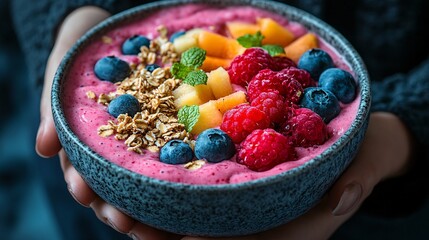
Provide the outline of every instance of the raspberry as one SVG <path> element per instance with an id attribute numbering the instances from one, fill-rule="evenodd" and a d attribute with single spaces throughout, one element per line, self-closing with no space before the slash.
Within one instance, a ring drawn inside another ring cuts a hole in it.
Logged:
<path id="1" fill-rule="evenodd" d="M 284 119 L 285 101 L 284 97 L 280 95 L 278 91 L 271 91 L 269 92 L 264 92 L 262 93 L 251 102 L 251 106 L 252 106 L 256 107 L 264 112 L 269 118 L 271 122 L 278 123 L 282 123 Z"/>
<path id="2" fill-rule="evenodd" d="M 264 50 L 261 48 L 250 48 L 246 49 L 244 53 L 235 57 L 231 63 L 228 72 L 232 83 L 237 84 L 242 86 L 246 86 L 247 84 L 260 70 L 269 68 L 273 63 L 272 57 Z"/>
<path id="3" fill-rule="evenodd" d="M 277 90 L 281 95 L 285 97 L 285 100 L 290 101 L 294 103 L 298 103 L 303 93 L 303 89 L 300 83 L 293 78 L 286 74 L 281 71 L 280 72 L 276 72 L 269 69 L 261 70 L 257 75 L 255 75 L 249 83 L 247 90 L 247 94 L 249 102 L 251 102 L 263 92 L 267 92 Z"/>
<path id="4" fill-rule="evenodd" d="M 267 115 L 262 111 L 255 107 L 251 106 L 248 104 L 240 104 L 234 108 L 225 112 L 220 128 L 230 136 L 234 143 L 239 143 L 245 139 L 253 130 L 258 129 L 262 129 L 270 127 L 270 121 Z"/>
<path id="5" fill-rule="evenodd" d="M 300 100 L 302 96 L 304 91 L 302 85 L 297 81 L 292 78 L 284 78 L 286 79 L 282 81 L 282 88 L 284 97 L 292 103 L 298 103 Z M 282 73 L 277 73 L 280 74 Z"/>
<path id="6" fill-rule="evenodd" d="M 299 108 L 299 105 L 291 102 L 285 101 L 283 111 L 283 118 L 281 124 L 280 122 L 280 127 L 293 116 L 294 112 L 295 109 Z"/>
<path id="7" fill-rule="evenodd" d="M 280 132 L 285 136 L 289 136 L 291 141 L 294 146 L 299 147 L 310 147 L 323 144 L 329 137 L 329 134 L 327 126 L 319 115 L 309 109 L 305 108 L 298 108 L 293 111 L 293 116 L 287 121 L 282 125 Z"/>
<path id="8" fill-rule="evenodd" d="M 315 86 L 316 86 L 316 82 L 312 79 L 309 73 L 305 70 L 294 67 L 288 67 L 290 68 L 286 68 L 281 71 L 282 72 L 299 82 L 302 86 L 304 88 Z"/>
<path id="9" fill-rule="evenodd" d="M 291 67 L 295 67 L 296 69 L 296 64 L 292 60 L 287 57 L 281 56 L 275 56 L 277 57 L 273 57 L 273 65 L 270 69 L 277 71 L 278 71 Z"/>
<path id="10" fill-rule="evenodd" d="M 296 155 L 295 150 L 289 143 L 289 138 L 281 134 L 272 129 L 268 128 L 266 129 L 258 129 L 252 132 L 240 145 L 240 149 L 238 155 L 237 162 L 246 166 L 250 169 L 256 171 L 263 171 L 268 170 L 277 165 L 284 162 L 294 160 Z"/>

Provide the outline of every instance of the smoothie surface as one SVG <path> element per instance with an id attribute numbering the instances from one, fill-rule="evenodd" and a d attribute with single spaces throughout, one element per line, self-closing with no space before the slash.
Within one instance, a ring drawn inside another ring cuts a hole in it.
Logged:
<path id="1" fill-rule="evenodd" d="M 259 172 L 252 171 L 245 166 L 235 162 L 235 158 L 218 163 L 205 163 L 201 168 L 194 170 L 187 169 L 182 165 L 171 165 L 160 162 L 157 154 L 146 150 L 141 155 L 127 150 L 127 146 L 121 141 L 116 140 L 113 136 L 104 138 L 97 134 L 97 128 L 111 120 L 116 120 L 106 111 L 107 107 L 87 97 L 87 92 L 91 91 L 98 95 L 115 91 L 116 87 L 113 83 L 99 80 L 94 74 L 93 67 L 97 60 L 106 56 L 114 55 L 130 63 L 139 63 L 137 56 L 121 55 L 121 44 L 131 36 L 139 34 L 144 35 L 151 39 L 157 37 L 157 27 L 161 25 L 165 26 L 170 34 L 177 31 L 193 29 L 198 27 L 219 33 L 225 34 L 224 23 L 230 21 L 240 21 L 252 23 L 259 17 L 267 17 L 271 18 L 294 33 L 296 37 L 303 35 L 308 31 L 297 23 L 291 22 L 279 15 L 256 8 L 244 6 L 235 6 L 224 8 L 215 8 L 203 5 L 186 5 L 158 11 L 133 22 L 125 24 L 106 33 L 103 37 L 90 43 L 81 51 L 72 64 L 65 85 L 63 107 L 68 122 L 72 130 L 83 142 L 100 155 L 112 162 L 137 173 L 154 178 L 168 181 L 202 185 L 238 183 L 266 177 L 278 174 L 301 165 L 320 154 L 337 140 L 348 129 L 355 118 L 360 100 L 359 95 L 351 104 L 341 105 L 341 113 L 327 125 L 333 135 L 321 146 L 306 148 L 296 148 L 298 156 L 297 160 L 280 164 L 267 171 Z M 340 55 L 320 39 L 320 47 L 331 55 L 336 66 L 350 71 L 350 68 Z M 102 39 L 109 38 L 108 42 Z"/>

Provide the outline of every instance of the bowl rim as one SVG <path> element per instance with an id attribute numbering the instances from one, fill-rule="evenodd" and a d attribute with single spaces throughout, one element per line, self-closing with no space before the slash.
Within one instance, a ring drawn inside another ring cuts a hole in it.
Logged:
<path id="1" fill-rule="evenodd" d="M 336 150 L 343 148 L 348 142 L 347 139 L 352 137 L 358 133 L 361 127 L 365 126 L 365 121 L 369 115 L 369 110 L 371 101 L 370 90 L 369 76 L 365 65 L 359 54 L 343 35 L 322 20 L 305 11 L 284 3 L 277 2 L 270 0 L 265 1 L 261 0 L 234 0 L 228 1 L 228 4 L 219 0 L 168 0 L 148 3 L 137 6 L 118 13 L 104 20 L 89 30 L 67 51 L 55 73 L 51 93 L 52 114 L 56 122 L 57 131 L 64 131 L 74 142 L 78 146 L 82 149 L 93 159 L 97 161 L 103 166 L 109 168 L 114 168 L 120 175 L 128 175 L 137 180 L 143 183 L 149 183 L 161 185 L 168 188 L 187 190 L 201 190 L 213 192 L 253 188 L 273 184 L 295 176 L 305 169 L 314 168 L 330 159 L 329 156 L 335 154 Z M 314 28 L 326 30 L 322 33 L 317 33 L 320 37 L 326 41 L 327 36 L 337 43 L 338 47 L 332 47 L 337 51 L 340 46 L 345 53 L 341 55 L 348 55 L 351 59 L 346 59 L 349 65 L 355 65 L 354 72 L 358 82 L 361 97 L 356 117 L 348 128 L 340 138 L 319 155 L 296 167 L 278 174 L 238 183 L 212 184 L 207 185 L 176 182 L 154 178 L 139 174 L 118 165 L 104 158 L 80 140 L 72 130 L 67 122 L 64 112 L 62 108 L 61 99 L 62 78 L 66 75 L 71 64 L 81 48 L 83 48 L 93 39 L 104 32 L 108 31 L 121 24 L 131 21 L 144 18 L 142 13 L 146 13 L 152 10 L 167 7 L 172 7 L 189 3 L 215 5 L 219 3 L 224 6 L 237 5 L 243 5 L 247 4 L 264 10 L 273 12 L 294 21 L 293 17 L 298 18 L 305 22 L 299 22 L 309 29 L 308 23 Z"/>

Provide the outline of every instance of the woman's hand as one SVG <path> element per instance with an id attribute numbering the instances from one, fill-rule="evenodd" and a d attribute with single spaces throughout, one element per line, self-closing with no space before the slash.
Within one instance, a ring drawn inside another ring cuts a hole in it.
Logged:
<path id="1" fill-rule="evenodd" d="M 411 146 L 412 140 L 410 135 L 403 123 L 393 114 L 380 112 L 371 114 L 368 130 L 360 150 L 356 158 L 320 203 L 314 208 L 297 219 L 287 224 L 274 229 L 256 235 L 233 238 L 218 238 L 226 240 L 263 240 L 268 239 L 272 240 L 327 239 L 345 222 L 356 212 L 361 204 L 370 194 L 373 188 L 381 181 L 385 179 L 401 175 L 406 171 L 410 164 Z M 212 238 L 184 237 L 183 240 L 203 240 Z"/>
<path id="2" fill-rule="evenodd" d="M 168 240 L 178 239 L 179 237 L 151 228 L 136 221 L 105 202 L 89 188 L 75 169 L 70 163 L 60 144 L 55 128 L 51 111 L 51 86 L 55 72 L 62 58 L 74 43 L 89 29 L 111 15 L 107 12 L 99 7 L 86 6 L 78 9 L 71 13 L 63 22 L 58 32 L 56 42 L 50 55 L 46 68 L 44 85 L 40 107 L 41 115 L 41 119 L 36 141 L 36 150 L 41 157 L 51 157 L 59 154 L 62 169 L 64 173 L 64 177 L 69 191 L 76 201 L 86 207 L 91 207 L 99 219 L 121 233 L 124 233 L 135 239 Z"/>

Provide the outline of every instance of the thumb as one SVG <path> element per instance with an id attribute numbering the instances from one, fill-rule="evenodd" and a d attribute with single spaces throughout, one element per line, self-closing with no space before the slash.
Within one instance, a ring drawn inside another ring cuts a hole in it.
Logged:
<path id="1" fill-rule="evenodd" d="M 409 157 L 411 154 L 411 138 L 409 133 L 398 117 L 388 113 L 375 113 L 371 115 L 367 133 L 358 154 L 350 166 L 333 187 L 329 194 L 329 204 L 332 210 L 333 215 L 337 216 L 341 216 L 355 211 L 370 194 L 375 186 L 382 180 L 402 174 L 408 168 L 409 162 Z"/>
<path id="2" fill-rule="evenodd" d="M 58 33 L 56 42 L 50 55 L 47 64 L 45 74 L 44 86 L 42 94 L 40 107 L 41 119 L 36 139 L 36 150 L 39 155 L 43 157 L 50 157 L 56 155 L 61 148 L 55 128 L 52 116 L 50 99 L 51 95 L 51 87 L 56 70 L 60 63 L 63 57 L 73 44 L 89 29 L 109 16 L 110 14 L 101 8 L 90 6 L 77 9 L 73 12 L 65 19 L 60 28 Z"/>
<path id="3" fill-rule="evenodd" d="M 349 168 L 347 171 L 335 185 L 332 189 L 329 194 L 329 204 L 331 208 L 333 216 L 342 216 L 353 212 L 358 209 L 358 208 L 364 200 L 364 199 L 368 197 L 372 191 L 374 187 L 378 182 L 378 178 L 376 176 L 373 171 L 369 171 L 368 166 L 358 163 Z"/>

